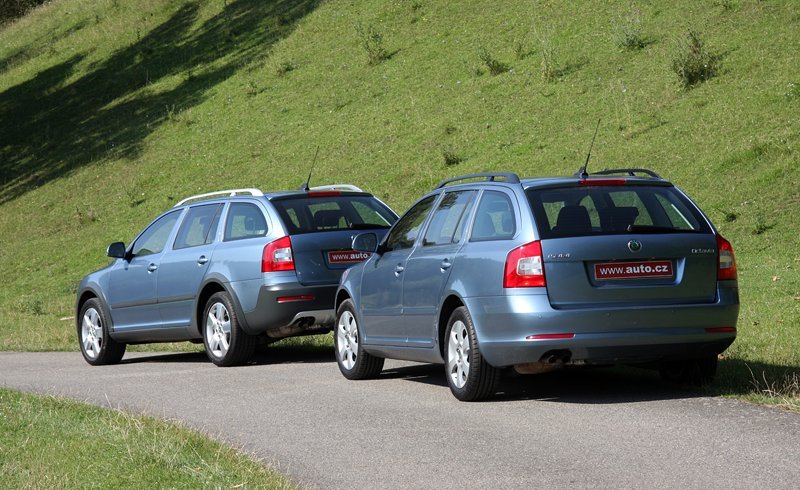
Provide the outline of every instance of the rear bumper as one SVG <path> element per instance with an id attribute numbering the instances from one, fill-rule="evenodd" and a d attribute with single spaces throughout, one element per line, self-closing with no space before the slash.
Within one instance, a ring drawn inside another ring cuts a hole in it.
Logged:
<path id="1" fill-rule="evenodd" d="M 335 320 L 334 301 L 337 285 L 306 286 L 294 281 L 267 284 L 263 281 L 244 281 L 230 284 L 237 298 L 244 319 L 243 330 L 252 335 L 266 333 L 270 336 L 280 338 L 302 334 L 303 331 L 326 331 L 331 329 Z"/>
<path id="2" fill-rule="evenodd" d="M 529 294 L 464 299 L 476 329 L 481 353 L 488 362 L 495 366 L 507 366 L 538 361 L 553 351 L 569 351 L 571 361 L 590 363 L 641 363 L 668 360 L 688 359 L 721 353 L 735 340 L 736 332 L 709 332 L 705 329 L 724 327 L 735 327 L 738 319 L 738 289 L 720 287 L 717 302 L 709 304 L 674 305 L 651 307 L 620 307 L 596 309 L 587 308 L 564 310 L 556 310 L 551 307 L 546 294 Z M 542 334 L 575 334 L 572 338 L 529 340 L 525 337 Z"/>

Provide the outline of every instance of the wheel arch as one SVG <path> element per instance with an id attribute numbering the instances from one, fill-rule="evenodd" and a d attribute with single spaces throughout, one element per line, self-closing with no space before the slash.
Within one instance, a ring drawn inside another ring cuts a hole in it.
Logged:
<path id="1" fill-rule="evenodd" d="M 346 289 L 340 289 L 336 294 L 334 309 L 334 311 L 338 311 L 341 304 L 346 300 L 351 299 L 351 295 L 349 293 Z"/>
<path id="2" fill-rule="evenodd" d="M 444 337 L 445 337 L 448 321 L 453 312 L 458 308 L 465 305 L 462 299 L 458 296 L 454 294 L 450 294 L 445 299 L 439 311 L 438 324 L 438 346 L 439 352 L 443 360 L 445 357 L 444 349 L 445 341 Z"/>
<path id="3" fill-rule="evenodd" d="M 202 319 L 206 304 L 211 296 L 220 292 L 228 292 L 226 288 L 219 282 L 215 281 L 210 281 L 204 284 L 197 296 L 197 300 L 195 306 L 194 322 L 193 322 L 195 330 L 198 336 L 202 338 Z"/>

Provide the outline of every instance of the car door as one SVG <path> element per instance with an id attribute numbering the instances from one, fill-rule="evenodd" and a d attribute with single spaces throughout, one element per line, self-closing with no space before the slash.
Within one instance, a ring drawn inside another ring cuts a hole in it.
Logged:
<path id="1" fill-rule="evenodd" d="M 161 323 L 157 302 L 157 285 L 158 271 L 165 246 L 173 234 L 174 227 L 183 210 L 176 210 L 163 215 L 150 224 L 139 236 L 130 247 L 128 260 L 120 260 L 110 273 L 107 297 L 110 311 L 115 330 L 125 330 L 158 328 Z"/>
<path id="2" fill-rule="evenodd" d="M 188 327 L 191 323 L 195 300 L 215 248 L 217 231 L 223 206 L 222 203 L 198 205 L 190 207 L 179 227 L 172 248 L 164 253 L 159 269 L 157 283 L 157 293 L 160 313 L 163 327 Z"/>
<path id="3" fill-rule="evenodd" d="M 433 347 L 437 333 L 438 311 L 442 301 L 442 291 L 450 275 L 456 254 L 460 246 L 467 220 L 474 204 L 477 191 L 471 190 L 446 192 L 433 212 L 426 229 L 423 238 L 408 257 L 403 275 L 403 292 L 402 296 L 404 328 L 408 336 L 407 343 L 409 347 Z"/>
<path id="4" fill-rule="evenodd" d="M 420 233 L 424 222 L 437 196 L 433 195 L 421 200 L 406 212 L 390 231 L 382 245 L 382 253 L 366 263 L 363 271 L 361 289 L 361 311 L 363 318 L 365 343 L 370 344 L 404 346 L 407 341 L 407 334 L 403 328 L 402 307 L 402 282 L 406 261 Z"/>

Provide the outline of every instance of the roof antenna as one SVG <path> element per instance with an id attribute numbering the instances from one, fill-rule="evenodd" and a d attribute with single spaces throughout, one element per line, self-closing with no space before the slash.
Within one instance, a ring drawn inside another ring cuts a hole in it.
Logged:
<path id="1" fill-rule="evenodd" d="M 598 131 L 601 118 L 598 118 L 597 126 L 596 127 L 592 140 L 587 156 L 586 160 L 584 164 L 581 168 L 576 175 L 582 179 L 586 179 L 589 175 L 587 172 L 587 167 L 590 160 L 592 148 Z"/>
<path id="2" fill-rule="evenodd" d="M 319 146 L 317 146 L 314 158 L 309 172 L 308 177 L 305 183 L 301 185 L 298 189 L 303 191 L 308 192 L 310 188 L 309 187 L 310 181 L 315 164 L 319 151 Z"/>

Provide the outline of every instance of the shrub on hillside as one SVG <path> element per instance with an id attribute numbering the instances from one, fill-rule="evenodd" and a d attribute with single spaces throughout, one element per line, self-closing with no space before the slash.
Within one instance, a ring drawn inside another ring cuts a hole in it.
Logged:
<path id="1" fill-rule="evenodd" d="M 486 67 L 491 75 L 498 75 L 509 71 L 510 67 L 493 56 L 486 48 L 482 48 L 479 57 L 481 61 Z"/>
<path id="2" fill-rule="evenodd" d="M 716 75 L 719 69 L 720 56 L 712 53 L 707 50 L 704 42 L 695 31 L 689 29 L 684 36 L 679 39 L 676 45 L 676 52 L 672 62 L 673 71 L 677 74 L 683 86 L 688 88 L 698 83 L 708 80 Z"/>
<path id="3" fill-rule="evenodd" d="M 384 47 L 383 35 L 379 32 L 371 25 L 365 27 L 359 23 L 355 27 L 359 39 L 359 43 L 365 51 L 367 55 L 369 65 L 376 65 L 389 58 L 389 54 Z"/>
<path id="4" fill-rule="evenodd" d="M 641 31 L 641 13 L 637 8 L 632 8 L 626 15 L 620 15 L 614 25 L 616 45 L 624 49 L 633 50 L 638 50 L 644 48 L 646 44 Z"/>

